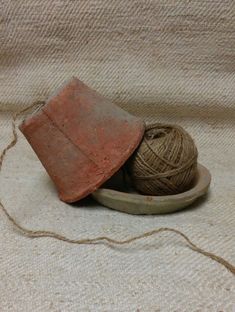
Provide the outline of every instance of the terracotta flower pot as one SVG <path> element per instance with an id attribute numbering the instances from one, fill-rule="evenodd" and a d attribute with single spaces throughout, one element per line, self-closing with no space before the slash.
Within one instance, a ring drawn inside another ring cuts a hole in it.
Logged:
<path id="1" fill-rule="evenodd" d="M 67 202 L 73 202 L 83 198 L 95 190 L 114 174 L 120 168 L 133 152 L 140 142 L 144 132 L 144 124 L 142 120 L 131 115 L 117 106 L 111 103 L 96 92 L 74 77 L 68 82 L 37 111 L 30 116 L 20 125 L 20 129 L 29 142 L 58 189 L 60 200 Z"/>

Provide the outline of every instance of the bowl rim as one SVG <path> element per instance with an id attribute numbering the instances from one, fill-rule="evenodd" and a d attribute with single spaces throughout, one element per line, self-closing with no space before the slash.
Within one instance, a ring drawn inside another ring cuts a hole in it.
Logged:
<path id="1" fill-rule="evenodd" d="M 195 198 L 199 197 L 206 193 L 210 185 L 211 181 L 211 175 L 208 169 L 202 165 L 198 163 L 197 168 L 197 177 L 196 182 L 194 186 L 188 190 L 179 194 L 159 196 L 145 195 L 135 193 L 125 192 L 107 188 L 102 188 L 98 189 L 94 192 L 92 194 L 94 198 L 102 197 L 111 198 L 114 200 L 120 201 L 120 197 L 122 196 L 121 201 L 131 202 L 132 203 L 134 202 L 139 203 L 144 201 L 146 205 L 147 204 L 153 204 L 153 202 L 163 203 L 167 201 L 177 202 L 181 202 L 182 200 L 191 202 Z"/>

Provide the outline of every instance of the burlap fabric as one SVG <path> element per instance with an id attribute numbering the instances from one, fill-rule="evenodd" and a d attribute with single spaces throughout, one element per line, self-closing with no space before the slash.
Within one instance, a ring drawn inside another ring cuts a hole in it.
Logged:
<path id="1" fill-rule="evenodd" d="M 181 230 L 202 248 L 222 256 L 235 264 L 235 198 L 234 194 L 235 186 L 235 73 L 235 9 L 233 0 L 215 1 L 188 1 L 102 0 L 64 1 L 11 0 L 1 2 L 0 19 L 0 107 L 1 111 L 0 144 L 2 150 L 10 140 L 11 130 L 10 117 L 12 113 L 37 100 L 43 100 L 65 80 L 74 75 L 99 91 L 105 96 L 133 113 L 152 121 L 180 123 L 195 139 L 199 152 L 199 161 L 210 169 L 213 179 L 210 195 L 191 208 L 177 213 L 164 216 L 132 216 L 109 210 L 89 201 L 70 206 L 59 201 L 56 192 L 45 171 L 25 139 L 20 135 L 19 143 L 8 153 L 0 175 L 0 198 L 14 217 L 27 228 L 53 230 L 73 238 L 98 236 L 103 234 L 120 239 L 162 226 L 169 226 Z M 188 249 L 183 241 L 173 234 L 163 234 L 124 246 L 112 248 L 102 244 L 78 246 L 64 243 L 49 238 L 35 239 L 26 238 L 14 231 L 1 212 L 0 229 L 0 312 L 57 311 L 73 312 L 80 311 L 147 311 L 235 311 L 235 281 L 233 275 L 217 263 Z"/>

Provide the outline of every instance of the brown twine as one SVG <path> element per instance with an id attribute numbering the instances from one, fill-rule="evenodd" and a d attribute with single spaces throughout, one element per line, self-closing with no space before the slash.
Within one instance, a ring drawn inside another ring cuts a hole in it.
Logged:
<path id="1" fill-rule="evenodd" d="M 207 257 L 219 263 L 225 267 L 235 276 L 235 267 L 230 263 L 221 257 L 214 254 L 206 251 L 195 245 L 185 234 L 178 230 L 172 228 L 164 227 L 152 230 L 136 236 L 123 240 L 118 240 L 110 238 L 111 237 L 101 236 L 93 238 L 79 239 L 71 239 L 57 233 L 49 231 L 40 230 L 36 231 L 27 229 L 18 223 L 9 213 L 4 206 L 0 200 L 0 206 L 5 215 L 12 225 L 20 232 L 24 235 L 31 238 L 49 237 L 52 238 L 69 243 L 76 244 L 93 244 L 104 241 L 111 244 L 122 245 L 131 243 L 137 240 L 143 239 L 162 232 L 172 232 L 179 235 L 188 243 L 188 247 L 197 252 L 202 254 Z M 17 143 L 18 139 L 16 128 L 16 120 L 19 115 L 27 111 L 33 107 L 37 105 L 41 105 L 43 102 L 37 102 L 15 114 L 14 114 L 12 122 L 12 132 L 13 136 L 12 140 L 2 152 L 0 156 L 0 170 L 1 170 L 4 158 L 8 150 L 9 150 Z"/>
<path id="2" fill-rule="evenodd" d="M 13 137 L 10 143 L 5 147 L 0 155 L 0 171 L 1 171 L 4 158 L 8 150 L 9 150 L 16 145 L 17 141 L 18 141 L 18 137 L 16 129 L 16 120 L 19 115 L 23 114 L 23 113 L 28 111 L 36 106 L 40 106 L 46 102 L 42 101 L 38 101 L 36 102 L 35 102 L 31 105 L 18 112 L 14 114 L 13 113 L 12 122 L 12 133 Z"/>
<path id="3" fill-rule="evenodd" d="M 155 123 L 146 126 L 146 129 L 143 140 L 133 155 L 127 163 L 126 169 L 130 176 L 134 187 L 141 193 L 151 195 L 170 195 L 180 193 L 189 189 L 195 177 L 197 170 L 197 160 L 198 152 L 193 140 L 189 134 L 180 126 Z"/>

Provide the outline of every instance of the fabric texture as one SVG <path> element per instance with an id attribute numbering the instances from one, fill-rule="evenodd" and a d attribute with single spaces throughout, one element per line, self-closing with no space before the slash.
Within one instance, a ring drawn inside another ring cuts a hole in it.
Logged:
<path id="1" fill-rule="evenodd" d="M 36 101 L 45 99 L 66 80 L 72 76 L 76 76 L 114 102 L 134 114 L 141 116 L 149 121 L 179 123 L 194 137 L 199 151 L 199 162 L 208 167 L 212 175 L 211 190 L 208 195 L 189 208 L 176 213 L 162 216 L 132 216 L 105 208 L 88 199 L 70 206 L 59 201 L 54 187 L 32 149 L 20 133 L 18 143 L 7 155 L 0 174 L 0 198 L 12 215 L 23 225 L 29 228 L 55 231 L 72 238 L 82 238 L 106 235 L 113 238 L 122 239 L 163 226 L 175 228 L 184 232 L 195 243 L 204 249 L 221 256 L 235 265 L 235 180 L 234 176 L 235 160 L 235 14 L 234 1 L 184 0 L 79 0 L 43 0 L 2 0 L 0 4 L 0 145 L 1 151 L 11 139 L 11 114 Z M 96 311 L 144 312 L 169 311 L 235 311 L 235 277 L 221 265 L 189 249 L 179 236 L 165 233 L 124 246 L 118 247 L 101 244 L 77 246 L 64 243 L 49 238 L 29 239 L 14 231 L 0 211 L 0 241 L 1 245 L 0 262 L 0 312 L 51 311 L 55 312 Z"/>

